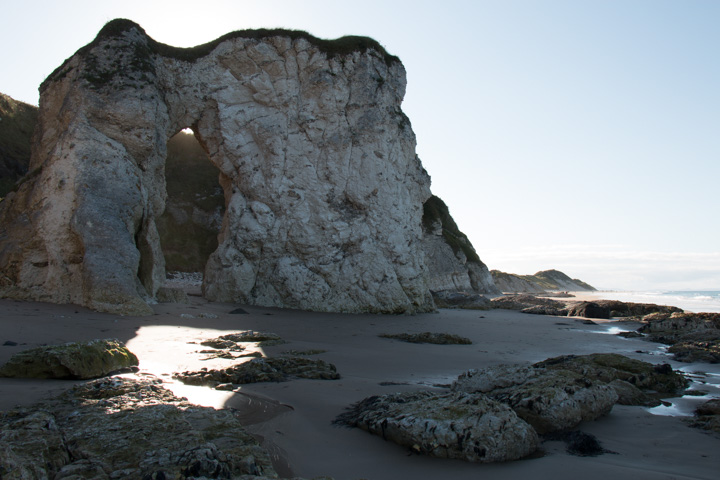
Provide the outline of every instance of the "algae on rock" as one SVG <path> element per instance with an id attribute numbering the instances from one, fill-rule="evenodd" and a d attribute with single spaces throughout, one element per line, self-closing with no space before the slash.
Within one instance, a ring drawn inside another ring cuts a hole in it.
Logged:
<path id="1" fill-rule="evenodd" d="M 19 352 L 12 356 L 9 361 L 0 368 L 0 377 L 55 379 L 89 379 L 101 377 L 121 370 L 133 368 L 138 366 L 138 358 L 120 341 L 113 339 L 84 341 L 34 348 Z"/>

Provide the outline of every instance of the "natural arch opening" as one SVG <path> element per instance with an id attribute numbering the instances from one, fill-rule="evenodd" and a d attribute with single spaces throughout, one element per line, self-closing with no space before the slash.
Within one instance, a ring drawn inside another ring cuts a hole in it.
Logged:
<path id="1" fill-rule="evenodd" d="M 157 222 L 161 245 L 165 260 L 167 274 L 171 277 L 177 272 L 187 274 L 201 274 L 196 277 L 201 280 L 209 255 L 216 250 L 218 245 L 218 234 L 221 228 L 225 207 L 224 191 L 219 182 L 219 170 L 210 160 L 207 153 L 195 137 L 191 129 L 187 128 L 174 135 L 168 142 L 165 175 L 168 195 L 165 210 Z"/>

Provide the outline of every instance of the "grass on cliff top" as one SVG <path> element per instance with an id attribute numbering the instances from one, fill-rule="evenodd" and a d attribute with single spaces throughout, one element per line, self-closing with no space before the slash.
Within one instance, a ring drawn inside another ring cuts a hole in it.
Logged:
<path id="1" fill-rule="evenodd" d="M 382 45 L 374 39 L 363 36 L 344 36 L 334 40 L 320 39 L 305 31 L 282 29 L 252 29 L 240 30 L 228 33 L 210 42 L 190 48 L 183 48 L 175 47 L 158 42 L 151 38 L 139 24 L 127 19 L 114 19 L 107 23 L 100 31 L 92 42 L 78 50 L 75 54 L 83 55 L 103 40 L 119 36 L 128 30 L 136 29 L 148 38 L 148 45 L 151 51 L 162 56 L 192 62 L 209 54 L 220 44 L 227 40 L 236 38 L 261 39 L 272 37 L 286 37 L 293 40 L 304 39 L 331 58 L 369 50 L 375 50 L 381 55 L 387 65 L 400 61 L 398 57 L 388 53 Z M 42 91 L 47 83 L 56 78 L 62 78 L 65 64 L 69 61 L 69 57 L 54 71 L 45 80 L 40 87 Z"/>

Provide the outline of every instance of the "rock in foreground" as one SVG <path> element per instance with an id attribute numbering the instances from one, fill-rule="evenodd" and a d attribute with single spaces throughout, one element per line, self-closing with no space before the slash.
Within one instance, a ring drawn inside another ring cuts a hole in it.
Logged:
<path id="1" fill-rule="evenodd" d="M 460 459 L 473 462 L 500 462 L 524 458 L 537 450 L 539 443 L 537 433 L 508 407 L 483 395 L 475 395 L 458 392 L 439 394 L 428 392 L 408 392 L 370 397 L 355 405 L 335 422 L 358 427 L 420 453 L 436 457 Z"/>
<path id="2" fill-rule="evenodd" d="M 138 358 L 116 339 L 105 339 L 34 348 L 20 352 L 12 356 L 8 362 L 0 368 L 0 377 L 54 379 L 89 379 L 101 377 L 116 372 L 138 366 Z"/>
<path id="3" fill-rule="evenodd" d="M 277 478 L 268 453 L 246 432 L 231 411 L 196 406 L 176 397 L 160 386 L 158 380 L 109 378 L 94 381 L 75 388 L 57 398 L 30 409 L 0 413 L 0 472 L 2 478 L 23 479 L 53 478 L 58 479 L 161 479 L 219 478 L 230 479 Z"/>

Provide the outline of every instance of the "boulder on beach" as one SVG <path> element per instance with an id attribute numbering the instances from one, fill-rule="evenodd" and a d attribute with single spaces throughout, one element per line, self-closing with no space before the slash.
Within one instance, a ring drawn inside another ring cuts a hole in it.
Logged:
<path id="1" fill-rule="evenodd" d="M 454 392 L 481 393 L 509 406 L 524 420 L 534 427 L 537 432 L 542 434 L 575 428 L 580 422 L 593 420 L 610 412 L 619 397 L 614 389 L 603 382 L 594 382 L 575 372 L 567 370 L 551 370 L 529 365 L 498 365 L 480 369 L 471 369 L 459 376 L 451 387 Z"/>
<path id="2" fill-rule="evenodd" d="M 357 403 L 337 419 L 335 423 L 363 429 L 408 448 L 415 452 L 435 457 L 452 458 L 481 463 L 498 462 L 521 459 L 535 452 L 539 444 L 538 436 L 531 426 L 521 419 L 507 406 L 484 395 L 455 392 L 442 394 L 420 391 L 369 397 Z"/>
<path id="3" fill-rule="evenodd" d="M 105 339 L 86 342 L 76 342 L 59 345 L 45 346 L 22 351 L 12 356 L 9 361 L 0 368 L 0 377 L 54 379 L 91 379 L 105 376 L 111 373 L 133 368 L 138 366 L 138 358 L 120 341 L 113 339 Z"/>
<path id="4" fill-rule="evenodd" d="M 234 478 L 252 479 L 277 478 L 270 456 L 243 427 L 232 411 L 193 405 L 164 389 L 158 379 L 137 380 L 114 377 L 94 381 L 76 387 L 55 398 L 30 408 L 0 413 L 0 476 L 10 479 L 33 479 L 44 478 L 67 479 L 91 478 L 96 479 L 125 478 L 137 479 Z"/>
<path id="5" fill-rule="evenodd" d="M 720 433 L 720 399 L 712 399 L 700 405 L 695 412 L 695 417 L 690 421 L 691 426 Z"/>
<path id="6" fill-rule="evenodd" d="M 591 354 L 589 355 L 568 355 L 551 358 L 535 364 L 536 367 L 542 367 L 551 370 L 569 370 L 577 373 L 590 381 L 597 381 L 621 387 L 625 394 L 620 399 L 630 399 L 627 395 L 630 390 L 623 384 L 612 383 L 617 380 L 625 382 L 648 394 L 654 394 L 659 396 L 679 393 L 689 385 L 689 381 L 680 373 L 674 371 L 669 364 L 656 365 L 627 357 L 619 354 Z M 647 401 L 643 396 L 642 402 Z"/>
<path id="7" fill-rule="evenodd" d="M 610 319 L 610 310 L 606 307 L 604 307 L 595 302 L 577 302 L 569 305 L 567 315 L 587 318 L 606 319 Z"/>

